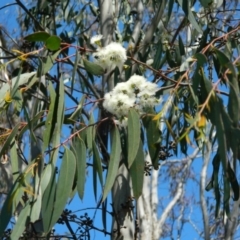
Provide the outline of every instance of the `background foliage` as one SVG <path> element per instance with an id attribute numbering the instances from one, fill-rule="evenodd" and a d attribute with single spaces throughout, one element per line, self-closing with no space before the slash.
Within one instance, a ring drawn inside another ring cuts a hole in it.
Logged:
<path id="1" fill-rule="evenodd" d="M 147 239 L 145 234 L 152 235 L 152 239 L 169 238 L 181 238 L 187 223 L 191 224 L 200 237 L 206 239 L 232 239 L 237 229 L 239 216 L 238 210 L 239 192 L 238 177 L 240 140 L 239 115 L 239 36 L 238 1 L 185 1 L 94 1 L 90 2 L 65 0 L 57 1 L 23 1 L 17 0 L 0 8 L 3 14 L 13 10 L 17 12 L 14 21 L 17 27 L 1 26 L 1 74 L 0 107 L 2 121 L 0 139 L 2 208 L 0 218 L 0 237 L 16 239 L 22 238 L 55 237 L 59 234 L 52 230 L 56 223 L 65 225 L 68 230 L 66 236 L 70 239 L 90 239 L 90 230 L 96 230 L 113 239 Z M 102 104 L 105 93 L 110 91 L 117 83 L 126 81 L 136 73 L 159 85 L 158 97 L 162 103 L 148 114 L 141 116 L 133 109 L 129 111 L 127 128 L 120 128 L 114 122 L 114 116 L 103 109 Z M 90 38 L 97 34 L 103 34 L 103 46 L 113 41 L 120 42 L 127 50 L 128 59 L 122 72 L 117 69 L 109 73 L 93 62 L 92 54 L 96 49 L 90 43 Z M 79 196 L 79 204 L 88 191 L 93 191 L 97 208 L 101 208 L 102 226 L 98 227 L 87 214 L 81 216 L 65 209 L 66 204 Z M 197 206 L 203 217 L 200 226 L 191 217 L 191 205 Z M 188 195 L 189 181 L 200 192 L 196 195 Z M 166 182 L 169 186 L 161 195 L 158 191 Z M 107 217 L 113 221 L 112 228 L 106 225 Z M 193 161 L 199 161 L 199 156 L 202 163 L 197 165 L 198 169 L 194 168 Z M 86 189 L 86 181 L 91 181 L 92 189 Z M 213 166 L 207 171 L 210 160 Z M 92 180 L 87 176 L 91 171 Z"/>

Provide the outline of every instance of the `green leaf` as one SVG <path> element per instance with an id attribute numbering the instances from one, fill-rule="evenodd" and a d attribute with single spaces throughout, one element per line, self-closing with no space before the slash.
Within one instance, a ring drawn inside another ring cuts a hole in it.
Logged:
<path id="1" fill-rule="evenodd" d="M 10 239 L 20 239 L 20 237 L 24 231 L 26 227 L 30 221 L 30 218 L 29 218 L 31 207 L 30 203 L 29 201 L 21 211 L 17 221 L 13 229 L 11 234 Z"/>
<path id="2" fill-rule="evenodd" d="M 70 117 L 71 120 L 77 120 L 77 119 L 81 113 L 83 106 L 86 96 L 87 95 L 83 95 L 76 109 L 72 114 Z"/>
<path id="3" fill-rule="evenodd" d="M 218 178 L 219 169 L 221 160 L 219 155 L 218 153 L 214 156 L 212 164 L 213 166 L 213 180 L 214 190 L 216 202 L 215 217 L 218 217 L 218 215 L 220 207 L 220 201 L 221 197 L 219 185 Z"/>
<path id="4" fill-rule="evenodd" d="M 92 126 L 88 126 L 86 132 L 87 135 L 86 136 L 88 150 L 90 151 L 92 150 L 92 146 L 95 133 L 95 128 Z M 94 122 L 93 114 L 91 114 L 89 120 L 89 125 L 92 125 Z"/>
<path id="5" fill-rule="evenodd" d="M 26 73 L 22 74 L 17 77 L 12 78 L 12 83 L 14 87 L 14 93 L 19 86 L 27 84 L 30 79 L 35 77 L 33 76 L 36 75 L 36 72 L 29 72 L 31 73 Z M 5 103 L 5 102 L 4 98 L 7 92 L 12 92 L 11 87 L 9 83 L 5 83 L 1 86 L 0 91 L 0 109 Z"/>
<path id="6" fill-rule="evenodd" d="M 17 147 L 16 147 L 17 145 L 15 141 L 14 141 L 11 147 L 10 151 L 10 155 L 12 170 L 13 181 L 14 183 L 17 179 L 20 173 L 19 170 L 20 169 L 18 155 L 17 151 Z"/>
<path id="7" fill-rule="evenodd" d="M 135 159 L 130 169 L 130 174 L 132 181 L 133 192 L 134 194 L 134 198 L 137 199 L 141 196 L 142 192 L 143 185 L 144 171 L 144 158 L 145 160 L 143 149 L 142 141 L 140 141 L 137 154 Z"/>
<path id="8" fill-rule="evenodd" d="M 185 14 L 190 22 L 196 30 L 200 33 L 202 33 L 202 31 L 195 18 L 191 10 L 189 5 L 189 1 L 187 0 L 178 0 L 179 5 L 181 6 Z"/>
<path id="9" fill-rule="evenodd" d="M 197 59 L 197 66 L 198 68 L 203 67 L 204 67 L 205 64 L 207 64 L 207 58 L 204 54 L 200 53 L 196 53 L 193 57 L 195 59 Z"/>
<path id="10" fill-rule="evenodd" d="M 108 193 L 111 189 L 113 185 L 118 172 L 119 165 L 121 157 L 121 146 L 119 130 L 118 129 L 116 125 L 113 130 L 111 151 L 109 164 L 106 182 L 104 188 L 102 201 L 104 201 L 106 198 Z"/>
<path id="11" fill-rule="evenodd" d="M 60 49 L 59 51 L 58 51 L 51 55 L 52 54 L 48 54 L 48 56 L 42 59 L 42 66 L 40 67 L 39 68 L 37 73 L 37 77 L 41 77 L 49 72 L 53 66 L 56 58 L 57 58 L 61 51 Z M 36 82 L 32 81 L 34 82 L 30 84 L 29 83 L 29 87 L 33 85 L 32 84 Z M 34 79 L 33 80 L 38 80 L 38 78 Z"/>
<path id="12" fill-rule="evenodd" d="M 42 202 L 42 210 L 41 208 L 42 219 L 44 232 L 47 233 L 51 230 L 51 228 L 50 224 L 54 206 L 54 202 L 56 193 L 56 175 L 55 168 L 52 164 L 48 164 L 52 166 L 48 168 L 51 170 L 51 177 L 46 189 L 44 192 Z M 45 185 L 46 187 L 46 184 Z M 44 188 L 44 185 L 43 186 Z"/>
<path id="13" fill-rule="evenodd" d="M 229 74 L 228 77 L 230 90 L 229 91 L 229 96 L 228 103 L 227 107 L 229 115 L 232 121 L 234 126 L 237 127 L 240 119 L 240 101 L 239 96 L 240 98 L 240 93 L 239 88 L 238 81 L 237 77 L 232 74 Z"/>
<path id="14" fill-rule="evenodd" d="M 168 48 L 166 51 L 166 56 L 167 62 L 171 69 L 172 68 L 177 67 L 178 66 L 176 61 L 174 59 L 172 55 L 172 54 Z"/>
<path id="15" fill-rule="evenodd" d="M 55 147 L 59 146 L 60 142 L 61 136 L 62 127 L 64 119 L 65 104 L 65 100 L 64 85 L 62 80 L 61 78 L 56 88 L 57 98 L 57 106 L 55 106 L 57 111 L 55 114 L 54 112 L 54 116 L 53 120 L 55 120 L 57 124 L 55 125 L 55 129 L 52 141 L 53 141 L 53 147 Z M 58 152 L 59 151 L 55 151 L 53 155 L 52 160 L 54 162 L 57 160 Z"/>
<path id="16" fill-rule="evenodd" d="M 50 164 L 48 164 L 45 168 L 42 175 L 41 180 L 41 184 L 40 184 L 42 193 L 43 195 L 48 186 L 51 182 L 52 175 L 53 169 L 52 170 L 53 166 Z"/>
<path id="17" fill-rule="evenodd" d="M 156 52 L 154 57 L 154 61 L 152 67 L 153 65 L 153 68 L 158 70 L 160 68 L 162 56 L 162 40 L 161 41 L 160 39 L 156 45 Z"/>
<path id="18" fill-rule="evenodd" d="M 83 61 L 86 71 L 94 75 L 102 75 L 106 72 L 105 71 L 102 67 L 97 64 L 91 62 L 83 58 Z"/>
<path id="19" fill-rule="evenodd" d="M 232 168 L 231 167 L 230 163 L 228 161 L 228 179 L 231 185 L 232 191 L 233 189 L 234 196 L 233 200 L 236 201 L 239 199 L 239 185 L 235 174 Z"/>
<path id="20" fill-rule="evenodd" d="M 75 76 L 77 71 L 79 59 L 80 58 L 80 54 L 78 49 L 76 49 L 75 58 L 74 66 L 72 72 L 71 88 L 71 94 L 73 94 L 73 92 L 75 81 Z"/>
<path id="21" fill-rule="evenodd" d="M 229 204 L 230 194 L 230 186 L 229 181 L 226 175 L 225 174 L 223 178 L 224 180 L 224 209 L 226 213 L 226 214 L 230 219 L 230 208 Z"/>
<path id="22" fill-rule="evenodd" d="M 75 174 L 76 168 L 76 160 L 74 155 L 72 151 L 65 147 L 65 151 L 63 157 L 59 175 L 57 184 L 56 189 L 56 195 L 50 224 L 49 229 L 52 228 L 60 216 L 63 211 L 69 197 L 71 193 Z"/>
<path id="23" fill-rule="evenodd" d="M 180 34 L 178 39 L 179 45 L 179 47 L 180 55 L 183 56 L 185 55 L 185 48 L 181 37 Z"/>
<path id="24" fill-rule="evenodd" d="M 30 42 L 45 42 L 50 36 L 51 35 L 46 32 L 36 32 L 34 33 L 29 35 L 23 38 L 26 40 Z"/>
<path id="25" fill-rule="evenodd" d="M 136 110 L 132 108 L 132 109 L 129 110 L 128 117 L 128 167 L 130 168 L 137 154 L 140 142 L 140 119 L 139 115 L 136 111 Z"/>
<path id="26" fill-rule="evenodd" d="M 209 8 L 212 3 L 213 3 L 213 0 L 200 0 L 201 3 L 204 8 Z"/>
<path id="27" fill-rule="evenodd" d="M 13 199 L 16 192 L 19 187 L 19 182 L 17 181 L 15 181 L 14 185 L 13 185 L 11 190 L 7 195 L 6 200 L 5 200 L 3 205 L 1 209 L 0 216 L 0 236 L 3 236 L 4 231 L 7 227 L 12 216 L 15 210 L 16 206 L 14 203 Z"/>
<path id="28" fill-rule="evenodd" d="M 93 149 L 93 162 L 94 168 L 98 174 L 99 179 L 102 186 L 103 186 L 103 182 L 102 171 L 103 173 L 102 167 L 102 163 L 99 153 L 98 149 L 94 140 L 93 141 L 92 145 Z"/>
<path id="29" fill-rule="evenodd" d="M 55 108 L 56 106 L 56 97 L 57 95 L 53 86 L 51 82 L 49 82 L 48 91 L 49 89 L 50 101 L 50 105 L 48 110 L 48 114 L 45 123 L 45 129 L 43 132 L 43 145 L 42 149 L 45 150 L 49 145 L 52 138 L 56 122 L 57 121 L 53 120 Z"/>
<path id="30" fill-rule="evenodd" d="M 14 141 L 13 141 L 17 134 L 20 126 L 21 125 L 20 123 L 16 125 L 12 130 L 10 134 L 7 138 L 2 147 L 0 151 L 0 159 L 2 155 L 6 153 L 11 146 L 13 143 L 14 145 Z"/>
<path id="31" fill-rule="evenodd" d="M 153 120 L 151 116 L 145 116 L 143 119 L 143 123 L 146 130 L 147 140 L 148 144 L 148 148 L 152 163 L 154 169 L 158 169 L 159 153 L 160 149 L 161 137 L 161 133 L 159 129 L 159 126 L 157 121 Z"/>
<path id="32" fill-rule="evenodd" d="M 168 3 L 168 13 L 167 24 L 169 21 L 172 13 L 173 7 L 175 0 L 169 0 Z"/>
<path id="33" fill-rule="evenodd" d="M 39 187 L 40 185 L 40 179 L 38 175 L 38 173 L 36 173 L 33 182 L 34 180 L 34 196 L 32 196 L 31 203 L 31 207 L 30 216 L 31 222 L 33 222 L 37 221 L 40 217 L 41 210 L 42 204 L 42 193 Z"/>
<path id="34" fill-rule="evenodd" d="M 84 141 L 78 137 L 75 140 L 74 145 L 76 153 L 77 172 L 77 189 L 80 199 L 82 199 L 83 201 L 84 191 L 85 182 L 86 170 L 86 147 Z"/>
<path id="35" fill-rule="evenodd" d="M 55 51 L 59 49 L 61 44 L 61 40 L 58 36 L 52 35 L 54 36 L 50 36 L 46 41 L 45 44 L 47 49 L 49 49 L 51 51 Z"/>

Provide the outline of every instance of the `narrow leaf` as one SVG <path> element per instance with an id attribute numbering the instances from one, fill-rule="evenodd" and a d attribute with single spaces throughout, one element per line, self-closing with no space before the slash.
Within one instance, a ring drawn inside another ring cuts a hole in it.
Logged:
<path id="1" fill-rule="evenodd" d="M 142 141 L 140 141 L 137 154 L 133 163 L 130 169 L 130 174 L 132 181 L 133 192 L 134 194 L 135 199 L 137 199 L 141 196 L 142 192 L 143 185 L 144 171 L 144 155 Z"/>
<path id="2" fill-rule="evenodd" d="M 25 205 L 25 206 L 21 211 L 17 221 L 15 225 L 11 234 L 10 239 L 20 239 L 20 237 L 24 231 L 30 220 L 30 218 L 29 218 L 31 206 L 29 202 Z"/>
<path id="3" fill-rule="evenodd" d="M 102 75 L 106 72 L 105 71 L 102 67 L 97 64 L 91 62 L 85 59 L 83 59 L 83 61 L 86 71 L 94 75 Z"/>
<path id="4" fill-rule="evenodd" d="M 159 154 L 160 149 L 161 137 L 161 133 L 159 129 L 158 121 L 153 120 L 152 117 L 148 116 L 145 116 L 143 119 L 143 123 L 146 130 L 147 140 L 148 144 L 148 148 L 152 163 L 154 168 L 157 169 L 158 169 Z"/>
<path id="5" fill-rule="evenodd" d="M 202 33 L 202 31 L 195 18 L 189 6 L 189 1 L 187 0 L 178 0 L 178 2 L 182 8 L 185 14 L 190 22 L 196 30 L 200 33 Z"/>
<path id="6" fill-rule="evenodd" d="M 56 222 L 63 211 L 69 197 L 71 193 L 75 174 L 76 168 L 76 160 L 74 154 L 69 149 L 65 147 L 65 151 L 63 157 L 57 184 L 56 189 L 56 197 L 55 199 L 53 211 L 50 224 L 49 229 L 53 227 L 53 226 Z"/>
<path id="7" fill-rule="evenodd" d="M 133 109 L 133 108 L 129 110 L 128 119 L 128 167 L 130 168 L 137 154 L 139 148 L 140 140 L 140 118 L 138 113 Z"/>
<path id="8" fill-rule="evenodd" d="M 106 182 L 104 188 L 102 201 L 104 201 L 106 198 L 108 193 L 111 189 L 113 185 L 118 172 L 119 164 L 121 156 L 121 146 L 119 130 L 118 129 L 116 125 L 114 129 L 113 128 L 112 143 L 111 148 L 111 152 L 108 170 Z"/>
<path id="9" fill-rule="evenodd" d="M 85 180 L 86 170 L 86 148 L 85 144 L 83 140 L 79 138 L 77 138 L 74 143 L 74 145 L 76 153 L 77 172 L 77 189 L 80 199 L 84 200 L 83 199 L 84 193 Z"/>

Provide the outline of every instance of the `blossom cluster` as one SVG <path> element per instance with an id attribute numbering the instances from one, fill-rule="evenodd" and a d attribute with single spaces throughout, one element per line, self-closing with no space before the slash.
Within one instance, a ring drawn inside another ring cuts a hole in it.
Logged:
<path id="1" fill-rule="evenodd" d="M 156 92 L 158 89 L 158 85 L 154 83 L 148 81 L 142 76 L 137 75 L 133 75 L 128 81 L 124 82 L 118 83 L 115 87 L 111 92 L 105 94 L 104 98 L 103 107 L 108 111 L 113 114 L 119 119 L 120 123 L 124 125 L 124 121 L 126 121 L 126 117 L 130 108 L 134 108 L 141 114 L 145 113 L 154 106 L 159 104 L 159 100 L 155 96 Z"/>
<path id="2" fill-rule="evenodd" d="M 97 50 L 93 55 L 95 62 L 99 65 L 104 69 L 108 71 L 112 71 L 113 70 L 117 67 L 121 70 L 124 64 L 124 63 L 127 59 L 126 50 L 121 44 L 116 42 L 112 42 L 108 45 L 105 47 L 101 48 L 101 44 L 100 40 L 102 39 L 102 35 L 97 35 L 93 37 L 92 37 L 90 41 L 91 44 L 97 46 Z"/>

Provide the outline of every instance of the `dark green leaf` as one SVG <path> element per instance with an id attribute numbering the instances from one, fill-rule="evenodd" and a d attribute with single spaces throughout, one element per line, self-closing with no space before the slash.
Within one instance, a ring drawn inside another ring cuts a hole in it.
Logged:
<path id="1" fill-rule="evenodd" d="M 218 215 L 220 207 L 220 200 L 221 198 L 219 185 L 218 178 L 220 163 L 221 162 L 220 155 L 217 153 L 214 157 L 212 164 L 213 164 L 213 178 L 214 190 L 216 202 L 215 217 L 218 217 Z"/>
<path id="2" fill-rule="evenodd" d="M 50 106 L 48 110 L 48 114 L 45 123 L 45 129 L 43 133 L 43 150 L 45 150 L 49 145 L 50 141 L 51 141 L 55 126 L 56 122 L 57 121 L 53 120 L 55 107 L 56 107 L 56 97 L 57 95 L 53 86 L 51 82 L 50 81 L 48 88 L 50 96 Z"/>
<path id="3" fill-rule="evenodd" d="M 153 68 L 157 70 L 160 69 L 161 65 L 162 55 L 162 40 L 159 40 L 157 44 L 155 45 L 156 51 L 155 49 L 156 53 L 155 51 L 154 61 L 152 65 Z"/>
<path id="4" fill-rule="evenodd" d="M 161 133 L 159 129 L 159 126 L 157 121 L 153 120 L 151 116 L 145 116 L 143 119 L 143 123 L 146 130 L 147 140 L 148 144 L 148 148 L 152 163 L 153 167 L 156 169 L 158 169 L 159 154 L 161 141 Z"/>
<path id="5" fill-rule="evenodd" d="M 180 55 L 183 56 L 185 55 L 185 47 L 182 40 L 181 36 L 179 35 L 178 41 L 179 43 L 179 47 Z"/>
<path id="6" fill-rule="evenodd" d="M 233 200 L 236 201 L 239 199 L 239 185 L 235 174 L 231 167 L 230 163 L 228 163 L 228 179 L 231 185 L 232 191 L 233 189 L 234 196 Z"/>
<path id="7" fill-rule="evenodd" d="M 17 181 L 16 180 L 11 190 L 8 194 L 1 209 L 0 216 L 0 236 L 3 236 L 4 231 L 7 227 L 12 216 L 16 208 L 16 206 L 14 201 L 14 197 L 16 194 L 17 189 L 18 191 L 19 186 L 19 182 Z"/>
<path id="8" fill-rule="evenodd" d="M 50 36 L 46 41 L 45 44 L 47 49 L 49 49 L 51 51 L 55 51 L 59 49 L 61 44 L 61 40 L 58 36 L 52 35 L 54 36 Z"/>
<path id="9" fill-rule="evenodd" d="M 192 57 L 195 59 L 197 59 L 197 64 L 198 68 L 203 67 L 204 67 L 205 64 L 207 64 L 207 59 L 205 55 L 201 53 L 197 53 Z"/>
<path id="10" fill-rule="evenodd" d="M 205 8 L 209 8 L 210 6 L 213 2 L 213 0 L 202 0 L 200 1 L 203 7 Z"/>
<path id="11" fill-rule="evenodd" d="M 228 178 L 225 176 L 223 177 L 224 181 L 224 209 L 226 213 L 227 216 L 230 217 L 230 208 L 229 204 L 230 194 L 230 186 Z"/>
<path id="12" fill-rule="evenodd" d="M 169 22 L 172 12 L 173 7 L 175 0 L 169 0 L 168 3 L 168 17 L 167 24 Z"/>
<path id="13" fill-rule="evenodd" d="M 98 149 L 94 140 L 92 144 L 93 149 L 93 153 L 94 167 L 95 169 L 98 174 L 99 179 L 102 186 L 103 186 L 103 182 L 102 171 L 103 173 L 102 167 L 102 163 L 99 153 Z"/>
<path id="14" fill-rule="evenodd" d="M 45 42 L 50 36 L 51 35 L 46 32 L 36 32 L 34 33 L 29 35 L 24 38 L 26 40 L 30 42 Z"/>

